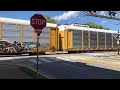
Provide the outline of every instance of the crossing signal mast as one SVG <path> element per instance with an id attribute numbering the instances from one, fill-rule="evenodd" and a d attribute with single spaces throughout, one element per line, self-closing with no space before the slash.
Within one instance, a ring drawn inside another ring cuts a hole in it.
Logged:
<path id="1" fill-rule="evenodd" d="M 103 15 L 96 13 L 97 11 L 85 11 L 85 15 L 87 16 L 91 16 L 103 18 L 116 20 L 120 20 L 120 18 L 116 17 L 116 15 L 120 12 L 114 11 L 108 11 L 108 15 L 104 15 L 103 13 Z M 100 14 L 100 12 L 104 12 L 102 11 L 98 11 Z"/>
<path id="2" fill-rule="evenodd" d="M 120 18 L 115 16 L 117 15 L 116 14 L 120 12 L 114 11 L 108 11 L 108 14 L 107 15 L 103 14 L 97 14 L 96 11 L 85 11 L 85 15 L 90 16 L 98 17 L 103 18 L 115 20 L 120 20 Z M 117 40 L 118 48 L 118 54 L 119 56 L 120 46 L 120 33 L 118 29 L 118 36 Z M 101 12 L 103 11 L 98 11 Z"/>
<path id="3" fill-rule="evenodd" d="M 118 46 L 118 54 L 119 56 L 120 46 L 120 33 L 118 29 L 118 38 L 117 42 Z"/>

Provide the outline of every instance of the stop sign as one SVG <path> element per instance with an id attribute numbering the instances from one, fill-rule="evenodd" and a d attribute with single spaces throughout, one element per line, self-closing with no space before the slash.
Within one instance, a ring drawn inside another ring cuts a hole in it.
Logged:
<path id="1" fill-rule="evenodd" d="M 39 30 L 37 31 L 44 29 L 42 28 L 46 27 L 46 20 L 43 15 L 39 14 L 34 14 L 30 19 L 30 24 L 34 29 Z"/>

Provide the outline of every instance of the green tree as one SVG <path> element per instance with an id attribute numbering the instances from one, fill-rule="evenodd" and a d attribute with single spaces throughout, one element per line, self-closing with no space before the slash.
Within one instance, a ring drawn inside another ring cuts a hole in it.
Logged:
<path id="1" fill-rule="evenodd" d="M 106 28 L 106 30 L 111 30 L 108 28 Z"/>
<path id="2" fill-rule="evenodd" d="M 91 21 L 89 21 L 85 24 L 87 25 L 91 28 L 103 29 L 110 30 L 109 28 L 106 28 L 100 25 L 98 25 L 95 23 Z"/>
<path id="3" fill-rule="evenodd" d="M 49 15 L 45 15 L 45 17 L 47 21 L 47 23 L 52 23 L 57 24 L 57 21 L 54 19 L 50 18 L 50 16 Z"/>

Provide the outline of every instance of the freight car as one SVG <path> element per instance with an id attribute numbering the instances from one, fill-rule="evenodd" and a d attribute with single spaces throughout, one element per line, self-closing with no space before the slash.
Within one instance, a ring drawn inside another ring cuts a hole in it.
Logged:
<path id="1" fill-rule="evenodd" d="M 43 53 L 47 52 L 62 51 L 74 52 L 79 51 L 98 50 L 116 50 L 118 46 L 117 47 L 117 42 L 113 35 L 113 34 L 117 34 L 117 31 L 107 30 L 98 29 L 86 27 L 82 27 L 67 25 L 60 25 L 58 26 L 57 24 L 47 23 L 47 26 L 43 30 L 39 40 L 40 41 L 39 46 L 39 53 L 45 54 Z M 6 40 L 10 42 L 11 42 L 12 48 L 14 44 L 14 51 L 10 53 L 28 53 L 29 55 L 36 54 L 36 39 L 37 37 L 34 31 L 34 30 L 30 24 L 30 21 L 28 20 L 22 20 L 18 19 L 6 18 L 0 17 L 0 40 L 2 41 Z M 8 48 L 7 44 L 6 47 L 3 47 L 3 43 L 1 46 L 0 44 L 0 54 L 4 53 L 4 51 Z M 18 43 L 13 43 L 16 42 Z"/>
<path id="2" fill-rule="evenodd" d="M 117 31 L 107 30 L 98 29 L 92 28 L 80 27 L 68 25 L 63 25 L 59 26 L 59 49 L 65 51 L 72 52 L 81 51 L 96 50 L 116 50 L 117 48 L 117 42 L 114 36 L 113 35 L 113 34 L 117 34 Z"/>
<path id="3" fill-rule="evenodd" d="M 28 46 L 32 46 L 29 44 L 34 44 L 32 43 L 36 44 L 36 37 L 37 37 L 34 31 L 34 30 L 30 24 L 30 21 L 28 20 L 24 20 L 16 19 L 8 18 L 0 17 L 0 40 L 6 40 L 12 43 L 14 43 L 14 41 L 19 42 L 20 42 L 20 45 L 22 45 L 22 43 L 26 44 Z M 46 28 L 44 28 L 39 40 L 40 41 L 39 52 L 44 53 L 48 51 L 52 51 L 51 52 L 56 50 L 56 51 L 60 48 L 58 47 L 59 41 L 58 43 L 59 35 L 57 27 L 56 29 L 57 25 L 58 24 L 47 23 Z M 36 48 L 26 47 L 29 49 L 25 52 L 31 54 L 36 53 Z M 2 51 L 0 48 L 1 52 L 2 54 Z"/>

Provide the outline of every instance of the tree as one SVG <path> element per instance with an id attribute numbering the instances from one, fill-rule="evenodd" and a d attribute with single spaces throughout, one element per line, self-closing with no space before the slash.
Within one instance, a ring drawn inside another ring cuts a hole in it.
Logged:
<path id="1" fill-rule="evenodd" d="M 100 25 L 98 25 L 95 23 L 91 21 L 89 21 L 85 24 L 87 25 L 91 28 L 103 29 L 110 30 L 109 28 L 106 28 Z"/>
<path id="2" fill-rule="evenodd" d="M 57 24 L 57 21 L 54 19 L 50 18 L 50 16 L 49 15 L 45 15 L 45 17 L 47 21 L 47 23 L 52 23 Z"/>

